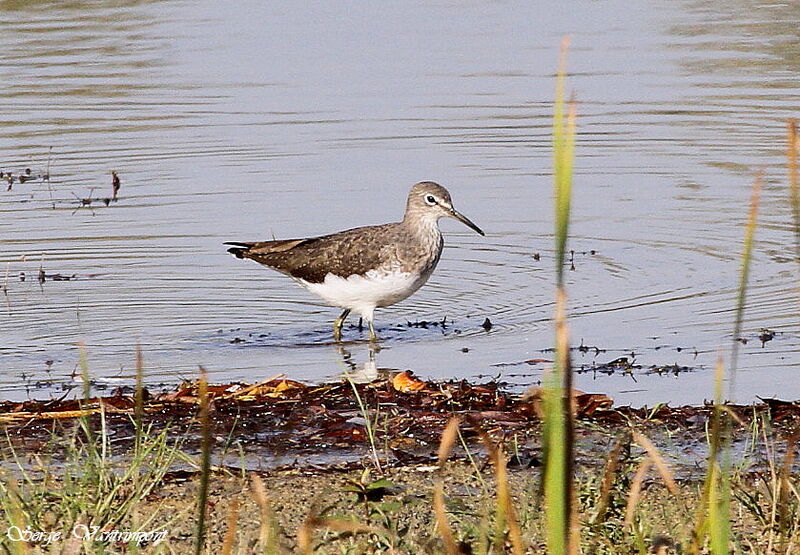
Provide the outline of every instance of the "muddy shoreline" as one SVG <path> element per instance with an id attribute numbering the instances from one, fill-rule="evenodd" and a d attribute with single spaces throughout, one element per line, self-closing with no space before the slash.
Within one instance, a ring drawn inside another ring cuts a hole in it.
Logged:
<path id="1" fill-rule="evenodd" d="M 486 431 L 512 455 L 511 465 L 534 467 L 540 463 L 540 390 L 535 388 L 522 395 L 504 389 L 499 382 L 470 383 L 466 381 L 422 381 L 405 371 L 390 378 L 361 384 L 343 381 L 312 385 L 277 377 L 257 384 L 221 384 L 208 386 L 212 447 L 218 466 L 254 470 L 354 468 L 376 459 L 383 468 L 433 463 L 442 432 L 450 418 L 459 418 L 462 441 L 454 456 L 463 459 L 467 449 L 481 450 L 478 431 Z M 144 429 L 167 431 L 186 453 L 198 453 L 201 431 L 197 416 L 200 398 L 199 382 L 185 383 L 171 392 L 152 394 L 142 389 L 139 407 L 135 392 L 119 389 L 108 396 L 83 399 L 13 402 L 0 402 L 0 422 L 13 448 L 29 453 L 44 450 L 58 459 L 58 449 L 53 450 L 53 437 L 74 428 L 80 417 L 90 417 L 97 427 L 102 416 L 104 429 L 117 449 L 123 450 L 134 442 L 137 420 Z M 575 392 L 573 399 L 578 457 L 585 463 L 604 458 L 611 445 L 635 429 L 649 435 L 654 443 L 669 455 L 679 474 L 692 475 L 708 455 L 705 434 L 712 406 L 663 406 L 636 408 L 614 405 L 611 399 L 601 394 Z M 734 418 L 733 450 L 747 449 L 751 424 L 759 418 L 769 422 L 775 436 L 788 437 L 799 428 L 800 403 L 767 398 L 756 405 L 726 405 Z"/>

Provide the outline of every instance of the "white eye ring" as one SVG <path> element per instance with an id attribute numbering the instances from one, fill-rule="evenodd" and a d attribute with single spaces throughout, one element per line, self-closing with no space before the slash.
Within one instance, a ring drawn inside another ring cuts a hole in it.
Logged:
<path id="1" fill-rule="evenodd" d="M 434 205 L 437 204 L 436 198 L 432 195 L 426 195 L 425 200 L 426 203 L 430 205 Z"/>

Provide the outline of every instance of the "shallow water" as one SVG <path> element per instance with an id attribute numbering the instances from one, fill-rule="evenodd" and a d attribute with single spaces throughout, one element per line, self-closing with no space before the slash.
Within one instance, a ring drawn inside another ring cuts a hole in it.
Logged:
<path id="1" fill-rule="evenodd" d="M 0 195 L 0 278 L 7 288 L 0 314 L 0 393 L 6 398 L 57 396 L 78 365 L 77 342 L 86 342 L 91 373 L 103 385 L 132 382 L 135 345 L 142 344 L 149 383 L 172 383 L 207 367 L 213 380 L 260 380 L 281 372 L 300 380 L 321 380 L 355 368 L 364 378 L 386 369 L 411 369 L 425 378 L 497 376 L 522 385 L 537 382 L 546 363 L 522 363 L 551 356 L 553 297 L 550 127 L 557 47 L 563 35 L 572 34 L 570 85 L 579 101 L 579 133 L 571 246 L 576 252 L 568 275 L 573 342 L 603 350 L 575 353 L 578 388 L 610 394 L 619 404 L 698 403 L 712 396 L 715 354 L 730 344 L 741 242 L 749 192 L 757 170 L 765 173 L 762 207 L 735 396 L 742 403 L 758 396 L 800 399 L 800 296 L 785 182 L 785 120 L 800 110 L 800 15 L 791 2 L 731 2 L 541 2 L 513 7 L 503 2 L 405 2 L 400 5 L 270 3 L 266 5 L 172 2 L 66 3 L 6 2 L 0 45 L 0 170 L 46 172 L 50 146 L 49 181 L 18 183 Z M 399 219 L 409 185 L 426 178 L 449 187 L 457 207 L 488 232 L 484 239 L 454 221 L 442 221 L 447 250 L 428 285 L 403 303 L 376 313 L 382 349 L 372 354 L 356 329 L 348 329 L 345 353 L 330 344 L 330 324 L 336 314 L 284 277 L 226 255 L 222 241 L 299 237 Z M 639 369 L 607 375 L 590 367 L 633 352 Z M 80 206 L 79 198 L 111 196 L 111 169 L 123 180 L 118 203 Z M 648 372 L 652 365 L 688 366 L 682 372 Z M 37 282 L 38 270 L 75 279 Z M 406 323 L 446 319 L 447 326 L 409 327 Z M 763 327 L 778 333 L 763 346 L 757 337 Z M 488 333 L 480 326 L 487 316 L 494 325 Z"/>

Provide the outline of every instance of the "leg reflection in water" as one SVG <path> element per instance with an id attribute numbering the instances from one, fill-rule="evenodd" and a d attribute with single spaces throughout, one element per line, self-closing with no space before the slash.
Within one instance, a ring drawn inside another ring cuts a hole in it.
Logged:
<path id="1" fill-rule="evenodd" d="M 371 342 L 366 344 L 362 343 L 351 344 L 347 346 L 352 348 L 364 346 L 367 350 L 367 360 L 360 364 L 354 359 L 353 352 L 342 344 L 336 344 L 335 347 L 339 356 L 339 363 L 342 369 L 342 377 L 355 383 L 366 383 L 374 381 L 378 379 L 388 379 L 396 370 L 383 368 L 379 369 L 377 365 L 377 353 L 381 350 L 379 345 L 375 342 Z"/>

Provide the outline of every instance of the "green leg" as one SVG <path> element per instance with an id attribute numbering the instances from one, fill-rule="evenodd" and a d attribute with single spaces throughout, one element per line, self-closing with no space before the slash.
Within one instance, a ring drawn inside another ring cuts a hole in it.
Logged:
<path id="1" fill-rule="evenodd" d="M 378 337 L 376 333 L 374 328 L 372 319 L 368 319 L 369 335 L 369 340 L 372 342 L 376 342 L 378 341 Z"/>
<path id="2" fill-rule="evenodd" d="M 333 330 L 333 336 L 335 341 L 341 341 L 341 331 L 344 323 L 351 311 L 349 309 L 345 309 L 339 317 L 334 321 Z"/>

